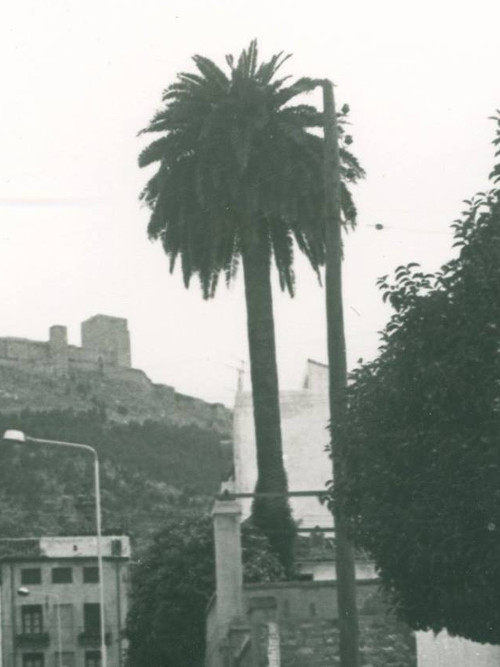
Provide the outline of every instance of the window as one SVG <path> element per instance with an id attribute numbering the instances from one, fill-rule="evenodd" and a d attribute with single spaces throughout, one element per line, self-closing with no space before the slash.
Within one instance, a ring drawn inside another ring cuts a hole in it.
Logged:
<path id="1" fill-rule="evenodd" d="M 85 654 L 85 667 L 101 667 L 101 662 L 100 651 L 87 651 Z"/>
<path id="2" fill-rule="evenodd" d="M 291 610 L 290 601 L 287 599 L 285 599 L 283 603 L 283 614 L 285 617 L 289 617 L 291 612 Z"/>
<path id="3" fill-rule="evenodd" d="M 21 570 L 21 583 L 24 585 L 34 585 L 41 584 L 41 568 L 25 568 Z"/>
<path id="4" fill-rule="evenodd" d="M 58 600 L 57 604 L 53 604 L 50 618 L 51 628 L 54 634 L 53 638 L 56 639 L 55 633 L 60 623 L 61 630 L 62 642 L 63 646 L 71 646 L 74 642 L 75 621 L 74 616 L 74 605 L 70 603 L 66 603 L 60 604 Z M 56 649 L 56 644 L 53 645 Z"/>
<path id="5" fill-rule="evenodd" d="M 72 583 L 72 569 L 69 567 L 57 567 L 52 569 L 52 583 L 57 584 L 61 584 Z"/>
<path id="6" fill-rule="evenodd" d="M 60 654 L 57 652 L 54 653 L 54 667 L 75 667 L 75 654 L 72 652 L 64 652 L 64 651 Z M 61 656 L 61 660 L 59 660 L 59 656 Z"/>
<path id="7" fill-rule="evenodd" d="M 84 631 L 88 633 L 96 634 L 100 635 L 100 603 L 86 603 L 83 605 L 84 617 Z"/>
<path id="8" fill-rule="evenodd" d="M 22 663 L 23 667 L 44 667 L 44 653 L 24 653 L 22 657 Z"/>
<path id="9" fill-rule="evenodd" d="M 23 634 L 40 634 L 43 630 L 43 614 L 42 605 L 23 605 L 21 609 L 22 621 L 22 630 Z"/>
<path id="10" fill-rule="evenodd" d="M 113 539 L 112 541 L 111 539 L 111 555 L 114 556 L 121 556 L 122 554 L 122 544 L 121 540 L 117 539 Z"/>
<path id="11" fill-rule="evenodd" d="M 99 571 L 98 567 L 83 567 L 83 583 L 99 583 Z"/>

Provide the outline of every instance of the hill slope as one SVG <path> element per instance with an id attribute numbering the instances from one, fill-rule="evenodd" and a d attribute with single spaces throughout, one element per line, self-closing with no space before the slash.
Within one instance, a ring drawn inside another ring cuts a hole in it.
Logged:
<path id="1" fill-rule="evenodd" d="M 172 386 L 155 384 L 141 370 L 116 367 L 106 367 L 100 372 L 96 370 L 74 370 L 64 375 L 40 372 L 36 368 L 23 364 L 0 365 L 0 413 L 14 413 L 28 408 L 33 411 L 62 410 L 87 411 L 95 409 L 104 410 L 109 420 L 125 423 L 131 421 L 142 422 L 149 419 L 179 426 L 192 424 L 218 433 L 227 438 L 231 430 L 231 410 L 220 404 L 212 404 L 196 398 L 177 393 Z"/>
<path id="2" fill-rule="evenodd" d="M 39 412 L 25 411 L 11 415 L 0 414 L 0 430 L 20 428 L 39 437 L 92 444 L 98 450 L 101 464 L 103 531 L 125 531 L 141 543 L 162 524 L 169 515 L 194 513 L 200 505 L 205 508 L 231 464 L 221 451 L 218 434 L 195 426 L 175 426 L 153 421 L 118 424 L 109 420 L 102 411 L 94 410 L 86 412 L 62 411 Z M 0 536 L 41 535 L 95 532 L 92 457 L 64 448 L 4 443 L 0 449 Z"/>

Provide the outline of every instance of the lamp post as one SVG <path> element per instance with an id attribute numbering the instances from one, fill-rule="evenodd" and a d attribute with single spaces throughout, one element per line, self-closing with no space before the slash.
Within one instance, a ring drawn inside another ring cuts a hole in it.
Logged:
<path id="1" fill-rule="evenodd" d="M 6 430 L 2 439 L 11 442 L 27 444 L 31 443 L 44 445 L 70 447 L 82 451 L 89 452 L 93 455 L 94 467 L 95 505 L 97 548 L 97 555 L 99 579 L 100 613 L 100 647 L 102 667 L 107 667 L 107 656 L 105 636 L 104 582 L 103 569 L 102 548 L 101 515 L 100 480 L 99 461 L 97 451 L 91 446 L 84 444 L 36 438 L 27 435 L 23 432 L 18 430 Z"/>
<path id="2" fill-rule="evenodd" d="M 60 600 L 58 594 L 47 593 L 46 596 L 51 597 L 56 600 L 56 614 L 57 632 L 58 654 L 58 667 L 62 667 L 62 628 L 61 623 L 60 604 Z M 26 587 L 20 587 L 17 591 L 18 596 L 26 597 L 30 595 L 31 593 L 30 589 Z"/>

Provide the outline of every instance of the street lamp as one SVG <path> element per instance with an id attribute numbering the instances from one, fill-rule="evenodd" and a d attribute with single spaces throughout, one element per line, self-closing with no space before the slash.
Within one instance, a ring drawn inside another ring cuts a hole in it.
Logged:
<path id="1" fill-rule="evenodd" d="M 53 597 L 56 601 L 56 615 L 57 631 L 58 653 L 58 667 L 62 667 L 62 629 L 61 625 L 60 604 L 60 600 L 58 594 L 44 594 L 49 597 Z M 28 597 L 31 593 L 30 589 L 26 587 L 21 587 L 17 589 L 17 594 L 22 597 Z"/>
<path id="2" fill-rule="evenodd" d="M 104 584 L 102 551 L 101 516 L 100 482 L 99 463 L 97 451 L 89 445 L 69 442 L 35 438 L 27 435 L 23 432 L 18 430 L 6 430 L 3 436 L 3 440 L 18 443 L 28 444 L 32 443 L 45 445 L 71 447 L 72 448 L 91 453 L 93 457 L 94 465 L 95 505 L 97 542 L 97 555 L 99 579 L 100 611 L 100 649 L 101 653 L 102 667 L 107 667 L 107 656 L 105 636 Z"/>

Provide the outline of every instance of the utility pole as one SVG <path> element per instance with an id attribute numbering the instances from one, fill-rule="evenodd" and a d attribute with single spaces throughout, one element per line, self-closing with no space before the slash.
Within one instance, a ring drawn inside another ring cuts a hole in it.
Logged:
<path id="1" fill-rule="evenodd" d="M 341 431 L 346 417 L 347 403 L 346 399 L 347 373 L 346 351 L 343 316 L 342 286 L 341 186 L 337 123 L 332 82 L 326 80 L 322 82 L 323 88 L 323 101 L 325 152 L 324 166 L 325 190 L 326 273 L 325 280 L 329 374 L 329 394 L 331 425 L 333 480 L 339 480 L 344 473 L 344 445 L 341 440 Z M 354 555 L 353 546 L 347 536 L 342 513 L 336 505 L 334 509 L 336 556 L 337 587 L 340 645 L 340 667 L 359 667 L 359 631 L 356 601 L 356 589 Z"/>

